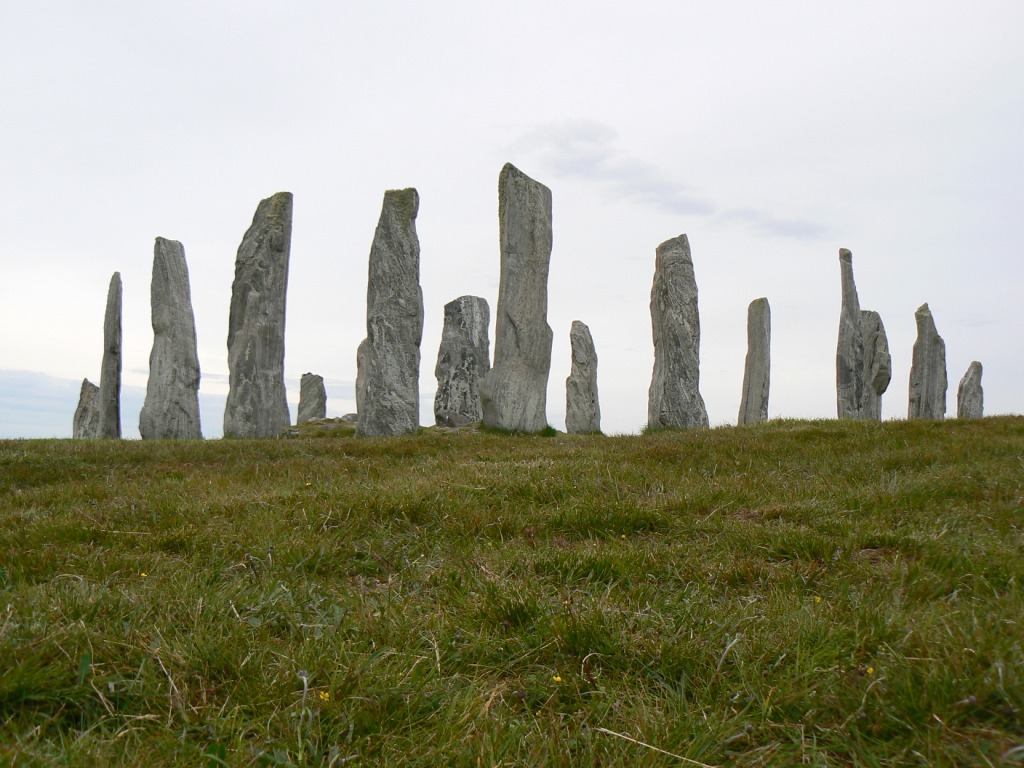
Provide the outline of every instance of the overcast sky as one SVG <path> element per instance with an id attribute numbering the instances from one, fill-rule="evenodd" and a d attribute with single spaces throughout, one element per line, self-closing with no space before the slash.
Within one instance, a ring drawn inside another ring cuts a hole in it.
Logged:
<path id="1" fill-rule="evenodd" d="M 838 248 L 851 248 L 861 307 L 881 312 L 893 354 L 893 382 L 883 400 L 884 418 L 906 417 L 915 308 L 928 301 L 948 351 L 948 413 L 955 416 L 957 384 L 973 359 L 983 362 L 986 413 L 1024 412 L 1021 228 L 1024 192 L 1024 2 L 648 2 L 519 2 L 515 4 L 394 2 L 1 2 L 4 11 L 0 34 L 0 325 L 0 436 L 69 436 L 81 378 L 98 382 L 106 292 L 111 273 L 121 271 L 124 287 L 124 430 L 135 436 L 152 342 L 149 294 L 155 236 L 182 241 L 189 266 L 201 361 L 204 435 L 220 436 L 227 374 L 227 321 L 236 250 L 260 200 L 282 189 L 295 193 L 285 361 L 293 419 L 301 373 L 315 371 L 327 379 L 329 416 L 354 411 L 355 350 L 365 333 L 366 262 L 385 189 L 414 186 L 421 196 L 418 224 L 426 317 L 420 378 L 422 423 L 432 423 L 433 374 L 445 303 L 465 293 L 484 296 L 495 310 L 499 269 L 496 179 L 506 160 L 552 189 L 554 212 L 548 319 L 555 336 L 548 401 L 549 423 L 563 429 L 571 320 L 589 324 L 597 347 L 604 431 L 633 432 L 645 425 L 653 357 L 649 300 L 656 245 L 685 231 L 692 245 L 701 314 L 701 387 L 712 425 L 735 423 L 741 392 L 748 303 L 766 295 L 772 310 L 771 417 L 835 417 L 835 346 L 840 298 Z M 55 387 L 71 395 L 38 399 Z"/>

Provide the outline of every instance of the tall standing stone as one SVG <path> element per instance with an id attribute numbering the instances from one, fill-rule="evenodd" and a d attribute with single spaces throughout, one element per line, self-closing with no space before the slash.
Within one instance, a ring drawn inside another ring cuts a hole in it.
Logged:
<path id="1" fill-rule="evenodd" d="M 80 399 L 74 415 L 73 424 L 73 438 L 80 439 L 94 439 L 98 437 L 99 429 L 99 415 L 98 400 L 99 388 L 87 379 L 83 379 L 80 392 Z"/>
<path id="2" fill-rule="evenodd" d="M 115 271 L 110 281 L 104 319 L 104 347 L 98 396 L 99 420 L 98 438 L 121 438 L 120 399 L 122 364 L 122 285 L 120 273 Z"/>
<path id="3" fill-rule="evenodd" d="M 419 427 L 419 372 L 423 319 L 423 303 L 419 277 L 420 248 L 415 225 L 420 197 L 414 188 L 385 192 L 381 213 L 370 252 L 367 297 L 367 336 L 361 348 L 365 358 L 362 402 L 358 410 L 357 434 L 365 436 L 397 435 L 415 433 Z"/>
<path id="4" fill-rule="evenodd" d="M 483 416 L 479 393 L 480 380 L 490 369 L 488 328 L 490 320 L 489 307 L 485 299 L 473 296 L 462 296 L 445 305 L 443 329 L 435 371 L 438 386 L 434 402 L 435 423 L 440 426 L 459 427 L 481 421 Z"/>
<path id="5" fill-rule="evenodd" d="M 296 424 L 302 424 L 315 419 L 326 419 L 326 403 L 327 397 L 323 377 L 312 373 L 308 372 L 302 375 L 300 385 L 300 396 Z"/>
<path id="6" fill-rule="evenodd" d="M 250 227 L 245 234 L 237 252 L 230 310 L 228 335 L 229 389 L 224 418 L 224 437 L 276 437 L 290 422 L 284 379 L 284 350 L 286 301 L 291 235 L 293 198 L 290 192 L 280 192 L 260 202 Z"/>
<path id="7" fill-rule="evenodd" d="M 771 319 L 770 307 L 767 298 L 760 298 L 751 302 L 748 307 L 747 328 L 748 347 L 745 362 L 742 394 L 738 417 L 738 425 L 744 425 L 761 423 L 767 420 L 770 382 L 770 353 Z"/>
<path id="8" fill-rule="evenodd" d="M 853 274 L 851 250 L 840 248 L 839 255 L 841 274 L 841 290 L 842 300 L 836 359 L 837 412 L 840 419 L 860 419 L 864 392 L 864 342 L 861 324 L 860 306 Z"/>
<path id="9" fill-rule="evenodd" d="M 356 359 L 357 369 L 355 384 L 356 414 L 363 413 L 366 387 L 366 381 L 369 357 L 369 339 L 364 339 L 357 347 Z"/>
<path id="10" fill-rule="evenodd" d="M 597 382 L 597 368 L 598 360 L 592 336 L 588 326 L 580 321 L 573 321 L 570 332 L 571 354 L 572 359 L 570 374 L 566 381 L 566 432 L 571 433 L 587 434 L 600 432 L 600 411 Z"/>
<path id="11" fill-rule="evenodd" d="M 157 237 L 155 242 L 151 294 L 151 312 L 154 341 L 150 357 L 146 399 L 139 417 L 139 429 L 142 439 L 202 439 L 198 395 L 200 377 L 195 324 L 190 291 L 189 276 L 183 247 L 180 242 Z"/>
<path id="12" fill-rule="evenodd" d="M 547 322 L 547 287 L 552 241 L 552 199 L 550 189 L 529 177 L 509 163 L 500 172 L 499 184 L 500 277 L 493 365 L 480 384 L 480 392 L 484 426 L 521 432 L 537 432 L 547 428 L 546 399 L 553 334 Z"/>
<path id="13" fill-rule="evenodd" d="M 946 408 L 947 379 L 944 341 L 938 334 L 933 318 L 927 303 L 916 310 L 917 339 L 914 344 L 910 377 L 908 419 L 919 419 L 943 420 Z"/>
<path id="14" fill-rule="evenodd" d="M 649 394 L 648 428 L 705 428 L 709 425 L 706 408 L 699 390 L 699 364 L 700 330 L 697 289 L 688 237 L 684 234 L 660 244 L 656 250 L 656 263 L 650 302 L 655 359 Z"/>
<path id="15" fill-rule="evenodd" d="M 983 390 L 981 382 L 982 376 L 982 363 L 973 360 L 960 382 L 958 388 L 958 400 L 957 417 L 961 419 L 975 419 L 983 417 Z"/>
<path id="16" fill-rule="evenodd" d="M 869 310 L 861 310 L 861 328 L 864 347 L 864 370 L 863 379 L 864 383 L 861 413 L 862 420 L 881 421 L 881 399 L 891 380 L 891 356 L 889 351 L 885 329 L 880 316 L 877 312 Z"/>

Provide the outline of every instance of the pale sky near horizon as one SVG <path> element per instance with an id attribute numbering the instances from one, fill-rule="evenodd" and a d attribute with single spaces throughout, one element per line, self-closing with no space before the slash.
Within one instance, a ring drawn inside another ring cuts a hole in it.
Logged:
<path id="1" fill-rule="evenodd" d="M 497 177 L 506 160 L 552 189 L 554 212 L 548 319 L 555 337 L 548 398 L 548 422 L 563 429 L 570 323 L 577 318 L 589 324 L 597 347 L 603 427 L 607 433 L 635 432 L 645 424 L 653 356 L 649 299 L 656 245 L 685 231 L 692 246 L 701 312 L 701 387 L 712 425 L 735 423 L 740 397 L 749 301 L 766 295 L 772 308 L 771 417 L 835 417 L 835 342 L 840 308 L 838 248 L 851 248 L 861 307 L 881 312 L 895 368 L 882 417 L 905 418 L 916 307 L 928 301 L 948 352 L 947 416 L 956 415 L 956 386 L 972 360 L 983 362 L 986 413 L 1024 413 L 1019 226 L 1024 205 L 1024 4 L 1014 1 L 697 3 L 523 2 L 505 8 L 483 3 L 207 2 L 5 3 L 0 35 L 0 147 L 0 372 L 32 372 L 75 382 L 70 402 L 41 409 L 36 432 L 12 415 L 42 390 L 22 375 L 3 377 L 0 437 L 69 435 L 80 379 L 99 380 L 104 303 L 110 275 L 120 270 L 124 286 L 124 387 L 144 391 L 152 342 L 149 295 L 155 236 L 182 241 L 189 266 L 203 380 L 203 434 L 219 437 L 227 371 L 227 321 L 235 253 L 259 200 L 283 189 L 295 194 L 285 359 L 293 419 L 301 373 L 311 370 L 327 378 L 330 416 L 354 411 L 355 350 L 364 335 L 367 259 L 384 189 L 417 187 L 425 320 L 420 380 L 422 424 L 432 424 L 433 375 L 445 303 L 465 293 L 484 296 L 495 315 L 498 281 Z M 137 434 L 137 404 L 121 414 L 126 435 Z"/>

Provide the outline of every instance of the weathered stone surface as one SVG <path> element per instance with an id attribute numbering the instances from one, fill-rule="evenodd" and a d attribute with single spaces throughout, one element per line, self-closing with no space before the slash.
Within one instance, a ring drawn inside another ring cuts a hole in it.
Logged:
<path id="1" fill-rule="evenodd" d="M 312 373 L 308 372 L 302 375 L 300 383 L 300 396 L 296 424 L 302 424 L 315 419 L 326 419 L 326 405 L 327 397 L 323 377 Z"/>
<path id="2" fill-rule="evenodd" d="M 83 378 L 79 402 L 74 415 L 73 424 L 73 438 L 80 439 L 96 439 L 99 435 L 99 412 L 98 403 L 99 387 Z"/>
<path id="3" fill-rule="evenodd" d="M 385 192 L 381 213 L 370 252 L 367 297 L 367 336 L 360 349 L 365 356 L 365 363 L 360 372 L 363 377 L 357 434 L 364 436 L 397 435 L 415 433 L 419 427 L 419 372 L 423 319 L 423 303 L 419 277 L 420 249 L 415 224 L 420 196 L 414 188 Z"/>
<path id="4" fill-rule="evenodd" d="M 499 184 L 500 276 L 494 351 L 494 365 L 481 382 L 480 393 L 484 424 L 489 427 L 524 432 L 536 432 L 547 428 L 546 399 L 553 334 L 547 322 L 547 288 L 552 240 L 552 201 L 550 189 L 529 177 L 509 163 L 500 172 Z"/>
<path id="5" fill-rule="evenodd" d="M 655 361 L 649 395 L 648 428 L 700 428 L 709 426 L 704 402 L 699 390 L 699 363 L 700 329 L 697 289 L 688 237 L 684 234 L 658 245 L 656 252 L 656 264 L 651 295 L 651 308 Z"/>
<path id="6" fill-rule="evenodd" d="M 139 429 L 142 439 L 202 439 L 198 395 L 200 376 L 194 315 L 191 300 L 189 276 L 182 243 L 157 237 L 155 242 L 151 294 L 151 312 L 154 341 L 150 357 L 146 399 L 139 417 Z"/>
<path id="7" fill-rule="evenodd" d="M 864 420 L 881 421 L 881 399 L 891 380 L 892 368 L 886 333 L 880 316 L 877 312 L 869 310 L 861 310 L 861 327 L 864 349 L 864 368 L 863 379 L 864 383 L 860 417 Z"/>
<path id="8" fill-rule="evenodd" d="M 958 400 L 957 417 L 963 419 L 983 418 L 983 390 L 981 381 L 982 377 L 982 363 L 973 360 L 958 386 Z"/>
<path id="9" fill-rule="evenodd" d="M 770 307 L 767 298 L 760 298 L 751 302 L 748 307 L 747 328 L 748 348 L 745 363 L 741 401 L 738 417 L 738 425 L 757 424 L 767 420 L 770 382 L 770 353 L 771 319 Z"/>
<path id="10" fill-rule="evenodd" d="M 861 408 L 864 396 L 864 346 L 859 301 L 853 275 L 851 250 L 843 248 L 838 252 L 841 270 L 841 290 L 842 300 L 836 359 L 837 412 L 840 419 L 857 419 L 861 417 Z"/>
<path id="11" fill-rule="evenodd" d="M 109 285 L 104 321 L 104 347 L 98 396 L 99 420 L 98 437 L 103 438 L 112 438 L 117 439 L 121 437 L 120 400 L 122 365 L 122 285 L 120 273 L 115 271 Z"/>
<path id="12" fill-rule="evenodd" d="M 912 364 L 910 375 L 908 419 L 918 419 L 943 420 L 946 408 L 947 379 L 944 341 L 938 334 L 928 303 L 924 303 L 916 312 L 917 337 L 913 347 Z"/>
<path id="13" fill-rule="evenodd" d="M 363 411 L 366 386 L 366 379 L 368 367 L 368 362 L 369 344 L 368 339 L 364 339 L 358 346 L 356 356 L 357 371 L 355 383 L 355 395 L 357 411 L 357 417 L 356 421 L 358 421 L 358 414 Z"/>
<path id="14" fill-rule="evenodd" d="M 460 427 L 483 420 L 479 392 L 479 382 L 490 368 L 488 331 L 490 318 L 489 307 L 485 299 L 473 296 L 462 296 L 445 305 L 443 329 L 435 371 L 438 386 L 434 402 L 435 423 L 439 426 Z"/>
<path id="15" fill-rule="evenodd" d="M 580 321 L 573 321 L 570 332 L 571 354 L 572 359 L 570 374 L 566 381 L 566 432 L 571 433 L 586 434 L 600 432 L 600 411 L 597 380 L 597 370 L 598 360 L 592 336 L 588 326 Z"/>
<path id="16" fill-rule="evenodd" d="M 237 252 L 230 310 L 228 338 L 229 390 L 224 418 L 224 437 L 275 437 L 290 424 L 284 379 L 284 351 L 286 302 L 290 249 L 293 198 L 290 192 L 280 192 L 260 202 L 250 227 L 245 234 Z"/>

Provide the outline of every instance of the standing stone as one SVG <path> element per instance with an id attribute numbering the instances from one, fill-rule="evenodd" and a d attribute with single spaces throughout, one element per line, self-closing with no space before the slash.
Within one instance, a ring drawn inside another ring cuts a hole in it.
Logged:
<path id="1" fill-rule="evenodd" d="M 547 321 L 547 288 L 552 240 L 552 201 L 550 189 L 526 175 L 509 163 L 504 166 L 499 177 L 500 274 L 494 352 L 494 365 L 481 382 L 480 392 L 484 426 L 520 432 L 537 432 L 547 428 L 546 399 L 553 335 Z"/>
<path id="2" fill-rule="evenodd" d="M 443 331 L 435 371 L 438 386 L 434 402 L 435 423 L 440 426 L 459 427 L 481 421 L 483 416 L 479 393 L 480 380 L 490 370 L 489 349 L 489 307 L 485 299 L 473 296 L 462 296 L 445 305 Z"/>
<path id="3" fill-rule="evenodd" d="M 367 336 L 360 348 L 365 357 L 362 401 L 359 405 L 357 434 L 365 436 L 400 435 L 414 433 L 419 429 L 419 381 L 420 347 L 423 325 L 423 303 L 419 277 L 420 248 L 415 225 L 420 197 L 414 188 L 390 190 L 385 193 L 381 213 L 370 252 L 367 297 Z"/>
<path id="4" fill-rule="evenodd" d="M 597 383 L 597 368 L 598 360 L 591 333 L 587 325 L 579 321 L 572 321 L 570 336 L 572 361 L 570 374 L 566 381 L 566 432 L 571 433 L 587 434 L 600 432 L 600 412 Z"/>
<path id="5" fill-rule="evenodd" d="M 944 341 L 938 334 L 933 318 L 926 302 L 916 312 L 917 338 L 913 347 L 912 364 L 910 377 L 908 419 L 918 419 L 943 420 L 946 408 L 947 379 Z"/>
<path id="6" fill-rule="evenodd" d="M 326 403 L 327 397 L 323 377 L 312 373 L 308 372 L 302 375 L 300 385 L 300 396 L 296 424 L 302 424 L 315 419 L 326 419 Z"/>
<path id="7" fill-rule="evenodd" d="M 122 370 L 122 285 L 120 273 L 115 271 L 110 281 L 104 320 L 104 347 L 98 396 L 99 422 L 98 438 L 121 438 L 120 405 L 121 374 Z"/>
<path id="8" fill-rule="evenodd" d="M 198 395 L 200 376 L 194 315 L 191 300 L 188 270 L 182 243 L 157 237 L 155 242 L 151 295 L 151 311 L 154 340 L 149 363 L 149 375 L 146 398 L 139 417 L 139 429 L 142 439 L 202 439 Z"/>
<path id="9" fill-rule="evenodd" d="M 284 351 L 286 299 L 291 235 L 293 198 L 290 192 L 281 192 L 260 202 L 252 222 L 237 251 L 230 309 L 228 337 L 229 389 L 224 418 L 224 437 L 276 437 L 290 422 L 284 379 Z"/>
<path id="10" fill-rule="evenodd" d="M 99 415 L 98 400 L 99 388 L 84 378 L 81 387 L 79 402 L 74 415 L 73 424 L 73 438 L 80 439 L 94 439 L 98 437 L 99 427 Z"/>
<path id="11" fill-rule="evenodd" d="M 364 339 L 358 346 L 356 355 L 357 371 L 355 383 L 355 394 L 357 415 L 363 412 L 366 387 L 366 379 L 368 367 L 369 339 Z"/>
<path id="12" fill-rule="evenodd" d="M 853 273 L 851 251 L 842 247 L 839 252 L 842 300 L 836 359 L 837 412 L 840 419 L 857 419 L 861 417 L 861 408 L 864 396 L 864 342 L 861 324 L 861 313 Z"/>
<path id="13" fill-rule="evenodd" d="M 972 419 L 983 418 L 983 390 L 981 382 L 982 376 L 982 363 L 973 360 L 959 384 L 958 391 L 958 402 L 957 417 L 961 419 Z"/>
<path id="14" fill-rule="evenodd" d="M 770 382 L 770 350 L 771 318 L 770 307 L 767 298 L 760 298 L 751 302 L 748 307 L 747 330 L 748 347 L 745 363 L 741 401 L 738 418 L 738 425 L 757 424 L 767 420 Z"/>
<path id="15" fill-rule="evenodd" d="M 869 310 L 861 310 L 861 327 L 864 349 L 864 368 L 863 379 L 864 383 L 861 416 L 863 420 L 881 421 L 881 396 L 887 389 L 891 380 L 891 356 L 889 351 L 885 329 L 880 316 L 877 312 Z"/>
<path id="16" fill-rule="evenodd" d="M 654 367 L 649 393 L 648 427 L 652 429 L 667 428 L 706 428 L 709 423 L 704 401 L 699 391 L 699 363 L 700 329 L 697 289 L 688 237 L 684 234 L 660 244 L 656 250 L 656 265 L 650 301 L 655 358 Z"/>

